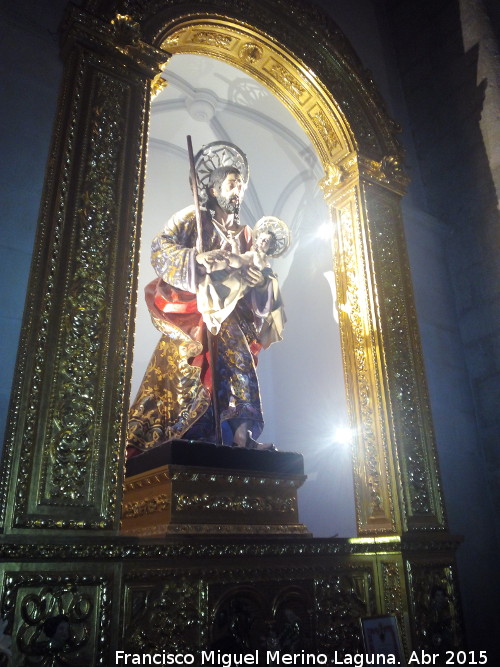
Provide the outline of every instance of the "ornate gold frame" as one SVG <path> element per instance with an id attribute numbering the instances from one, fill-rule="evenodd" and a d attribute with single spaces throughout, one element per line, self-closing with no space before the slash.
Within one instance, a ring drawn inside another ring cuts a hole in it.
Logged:
<path id="1" fill-rule="evenodd" d="M 400 209 L 406 183 L 396 131 L 373 84 L 340 31 L 313 8 L 294 0 L 256 0 L 252 3 L 223 0 L 191 0 L 182 4 L 173 0 L 88 0 L 84 9 L 72 8 L 63 27 L 65 72 L 43 198 L 16 373 L 1 482 L 3 531 L 10 534 L 42 530 L 115 534 L 119 531 L 124 431 L 127 409 L 147 135 L 151 94 L 171 53 L 196 53 L 221 59 L 260 80 L 286 105 L 311 138 L 326 172 L 321 184 L 335 224 L 334 262 L 341 313 L 340 323 L 348 405 L 357 436 L 353 452 L 358 535 L 402 534 L 413 531 L 445 530 L 445 517 Z"/>

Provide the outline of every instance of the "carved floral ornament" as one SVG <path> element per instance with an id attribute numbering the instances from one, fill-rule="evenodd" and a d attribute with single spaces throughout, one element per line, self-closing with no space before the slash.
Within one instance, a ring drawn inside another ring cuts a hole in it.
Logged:
<path id="1" fill-rule="evenodd" d="M 132 45 L 136 46 L 138 44 L 140 37 L 140 25 L 128 15 L 117 14 L 111 21 L 116 42 L 123 45 Z"/>

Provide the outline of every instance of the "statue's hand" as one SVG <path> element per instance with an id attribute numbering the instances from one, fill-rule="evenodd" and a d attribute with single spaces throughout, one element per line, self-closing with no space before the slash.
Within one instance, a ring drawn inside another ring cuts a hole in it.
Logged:
<path id="1" fill-rule="evenodd" d="M 241 269 L 241 276 L 243 281 L 247 284 L 252 287 L 259 287 L 264 285 L 266 279 L 262 272 L 258 268 L 253 265 L 244 265 Z"/>
<path id="2" fill-rule="evenodd" d="M 228 267 L 228 259 L 226 251 L 221 250 L 212 250 L 207 252 L 199 253 L 196 257 L 197 263 L 205 268 L 207 272 L 212 272 L 215 268 L 219 269 Z"/>

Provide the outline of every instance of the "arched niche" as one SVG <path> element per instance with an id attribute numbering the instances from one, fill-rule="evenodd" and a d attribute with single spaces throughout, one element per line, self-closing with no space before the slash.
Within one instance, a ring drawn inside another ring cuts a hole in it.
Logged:
<path id="1" fill-rule="evenodd" d="M 311 139 L 326 172 L 321 184 L 335 226 L 334 255 L 347 400 L 355 436 L 353 459 L 358 535 L 363 536 L 396 536 L 408 531 L 445 529 L 445 522 L 433 436 L 399 203 L 406 183 L 395 129 L 376 90 L 342 33 L 320 11 L 296 1 L 258 0 L 251 4 L 216 0 L 134 2 L 89 0 L 83 8 L 71 8 L 63 25 L 65 70 L 34 256 L 13 395 L 2 480 L 4 501 L 2 511 L 5 533 L 22 533 L 28 530 L 117 533 L 119 524 L 124 432 L 128 403 L 140 227 L 151 94 L 168 74 L 168 60 L 171 53 L 195 53 L 221 59 L 260 80 L 285 104 Z"/>
<path id="2" fill-rule="evenodd" d="M 265 423 L 262 441 L 275 443 L 280 450 L 303 453 L 307 481 L 298 492 L 300 519 L 316 537 L 333 535 L 352 536 L 356 534 L 353 476 L 346 401 L 337 310 L 333 298 L 332 226 L 319 182 L 325 173 L 309 139 L 288 110 L 267 88 L 238 68 L 211 57 L 181 53 L 172 55 L 163 74 L 169 83 L 152 101 L 150 114 L 147 167 L 142 223 L 131 394 L 133 403 L 160 334 L 153 325 L 143 294 L 144 287 L 154 278 L 150 255 L 151 242 L 173 212 L 184 208 L 192 199 L 186 174 L 188 163 L 186 135 L 191 135 L 195 148 L 223 137 L 233 141 L 247 154 L 250 166 L 250 182 L 243 201 L 241 220 L 251 223 L 268 213 L 287 221 L 293 241 L 288 254 L 271 262 L 278 276 L 287 317 L 283 340 L 259 355 L 258 372 Z M 327 511 L 318 512 L 318 497 Z"/>

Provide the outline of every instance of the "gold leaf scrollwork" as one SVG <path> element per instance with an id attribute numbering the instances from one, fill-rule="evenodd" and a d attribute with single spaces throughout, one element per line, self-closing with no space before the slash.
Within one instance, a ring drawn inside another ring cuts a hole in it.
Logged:
<path id="1" fill-rule="evenodd" d="M 306 92 L 304 88 L 290 72 L 281 65 L 275 62 L 270 68 L 270 72 L 274 77 L 278 83 L 282 85 L 286 90 L 294 95 L 299 100 Z"/>
<path id="2" fill-rule="evenodd" d="M 443 651 L 461 648 L 462 642 L 462 631 L 454 568 L 450 566 L 440 567 L 430 563 L 410 566 L 413 585 L 414 603 L 414 610 L 416 619 L 417 641 L 422 650 L 432 651 L 438 646 Z"/>
<path id="3" fill-rule="evenodd" d="M 85 486 L 86 470 L 85 462 L 87 462 L 90 454 L 89 437 L 94 415 L 94 409 L 88 403 L 89 397 L 86 392 L 81 396 L 68 394 L 58 407 L 57 415 L 65 415 L 64 423 L 57 417 L 54 422 L 57 432 L 50 444 L 50 457 L 52 465 L 52 477 L 53 497 L 65 497 L 70 500 L 79 500 L 83 498 L 83 490 Z"/>
<path id="4" fill-rule="evenodd" d="M 96 399 L 101 378 L 99 370 L 99 357 L 102 341 L 106 339 L 106 320 L 108 275 L 111 268 L 110 243 L 116 230 L 116 197 L 115 186 L 123 139 L 122 101 L 124 90 L 121 84 L 102 74 L 98 80 L 95 102 L 91 112 L 89 137 L 85 153 L 85 173 L 78 212 L 78 234 L 65 303 L 65 313 L 61 329 L 64 353 L 59 360 L 59 376 L 61 380 L 53 397 L 55 407 L 47 440 L 49 457 L 44 465 L 45 489 L 45 500 L 51 502 L 85 503 L 92 491 L 92 468 L 86 464 L 96 445 L 93 435 L 96 410 Z"/>
<path id="5" fill-rule="evenodd" d="M 195 509 L 206 511 L 258 512 L 289 512 L 294 510 L 294 502 L 292 498 L 276 498 L 269 496 L 263 497 L 241 496 L 234 497 L 216 496 L 210 496 L 209 494 L 193 495 L 181 494 L 176 496 L 175 506 L 178 511 Z"/>
<path id="6" fill-rule="evenodd" d="M 240 59 L 250 64 L 252 64 L 262 59 L 263 55 L 263 49 L 258 45 L 254 43 L 250 42 L 251 43 L 246 43 L 240 48 L 239 55 Z"/>
<path id="7" fill-rule="evenodd" d="M 161 512 L 166 511 L 171 503 L 169 497 L 165 494 L 161 494 L 158 496 L 140 501 L 125 504 L 123 508 L 123 518 L 135 518 Z"/>
<path id="8" fill-rule="evenodd" d="M 398 416 L 397 424 L 401 434 L 401 441 L 405 443 L 405 456 L 401 458 L 401 464 L 407 485 L 409 503 L 413 514 L 430 515 L 434 510 L 434 505 L 441 501 L 438 493 L 433 494 L 432 478 L 429 469 L 422 432 L 425 428 L 420 411 L 414 408 L 419 404 L 417 381 L 419 377 L 415 368 L 420 359 L 412 349 L 411 329 L 410 322 L 414 321 L 415 314 L 406 302 L 403 286 L 409 279 L 407 274 L 403 271 L 399 257 L 399 240 L 394 232 L 393 221 L 397 214 L 393 195 L 387 191 L 372 187 L 370 194 L 373 219 L 376 221 L 380 236 L 375 237 L 375 248 L 383 269 L 381 284 L 383 291 L 384 316 L 387 321 L 390 335 L 386 336 L 386 347 L 391 375 L 399 381 L 392 394 L 393 408 Z"/>
<path id="9" fill-rule="evenodd" d="M 401 587 L 400 568 L 396 562 L 388 562 L 382 564 L 382 571 L 384 595 L 384 604 L 386 613 L 396 614 L 401 618 L 403 612 L 402 593 Z"/>
<path id="10" fill-rule="evenodd" d="M 139 43 L 140 37 L 140 25 L 128 15 L 117 14 L 111 21 L 116 42 L 119 46 L 135 46 Z"/>
<path id="11" fill-rule="evenodd" d="M 395 178 L 400 178 L 404 175 L 404 171 L 401 157 L 396 155 L 386 155 L 382 160 L 381 165 L 381 169 L 384 174 L 388 179 Z"/>
<path id="12" fill-rule="evenodd" d="M 322 138 L 330 155 L 334 152 L 335 148 L 340 147 L 340 142 L 333 128 L 333 125 L 330 121 L 325 113 L 319 107 L 315 107 L 313 111 L 309 114 L 311 119 Z"/>
<path id="13" fill-rule="evenodd" d="M 403 159 L 402 155 L 391 154 L 383 157 L 381 161 L 374 160 L 364 157 L 361 160 L 364 170 L 368 178 L 386 184 L 392 189 L 397 192 L 404 192 L 409 180 L 404 170 Z"/>
<path id="14" fill-rule="evenodd" d="M 199 644 L 199 634 L 202 621 L 202 613 L 199 602 L 199 582 L 181 576 L 174 579 L 162 587 L 151 588 L 142 599 L 138 611 L 129 621 L 125 634 L 128 638 L 126 648 L 131 651 L 141 653 L 161 653 L 166 646 L 172 653 L 183 654 L 195 651 Z"/>
<path id="15" fill-rule="evenodd" d="M 163 77 L 161 73 L 152 80 L 151 85 L 151 91 L 153 99 L 159 95 L 162 91 L 166 89 L 168 85 L 168 81 Z"/>
<path id="16" fill-rule="evenodd" d="M 354 356 L 356 361 L 359 403 L 362 416 L 361 422 L 365 452 L 364 460 L 367 497 L 367 513 L 369 517 L 376 517 L 384 514 L 383 491 L 383 483 L 380 470 L 379 454 L 376 443 L 374 405 L 372 397 L 372 384 L 369 369 L 366 362 L 366 349 L 369 336 L 370 324 L 362 314 L 367 311 L 362 302 L 364 287 L 358 276 L 357 265 L 356 246 L 353 228 L 353 216 L 349 208 L 345 208 L 340 211 L 339 218 L 344 245 L 345 279 L 345 302 L 338 307 L 349 319 L 351 326 Z"/>
<path id="17" fill-rule="evenodd" d="M 362 641 L 360 633 L 359 618 L 367 615 L 373 607 L 374 585 L 371 575 L 361 572 L 345 572 L 337 576 L 315 580 L 318 625 L 317 634 L 318 650 L 327 652 L 336 649 L 342 654 L 354 654 L 362 651 Z"/>
<path id="18" fill-rule="evenodd" d="M 190 34 L 191 31 L 190 28 L 184 28 L 177 31 L 173 34 L 166 37 L 162 44 L 162 48 L 167 50 L 170 48 L 175 47 L 182 42 L 185 37 Z"/>
<path id="19" fill-rule="evenodd" d="M 213 31 L 194 32 L 191 42 L 195 44 L 202 44 L 224 49 L 229 49 L 233 41 L 232 37 Z"/>
<path id="20" fill-rule="evenodd" d="M 25 665 L 39 665 L 60 664 L 58 656 L 72 656 L 72 660 L 78 660 L 77 653 L 80 658 L 82 653 L 87 647 L 91 649 L 89 640 L 92 632 L 91 617 L 94 610 L 94 601 L 88 593 L 80 590 L 75 585 L 61 585 L 59 586 L 45 586 L 39 590 L 25 593 L 20 592 L 20 607 L 21 623 L 17 632 L 16 643 L 21 654 L 25 656 Z M 44 662 L 53 659 L 57 662 Z M 79 662 L 71 662 L 71 664 L 82 664 Z"/>
<path id="21" fill-rule="evenodd" d="M 324 178 L 320 180 L 319 185 L 324 194 L 325 198 L 328 199 L 345 178 L 345 173 L 342 168 L 335 164 L 329 164 L 326 170 L 326 174 Z"/>

